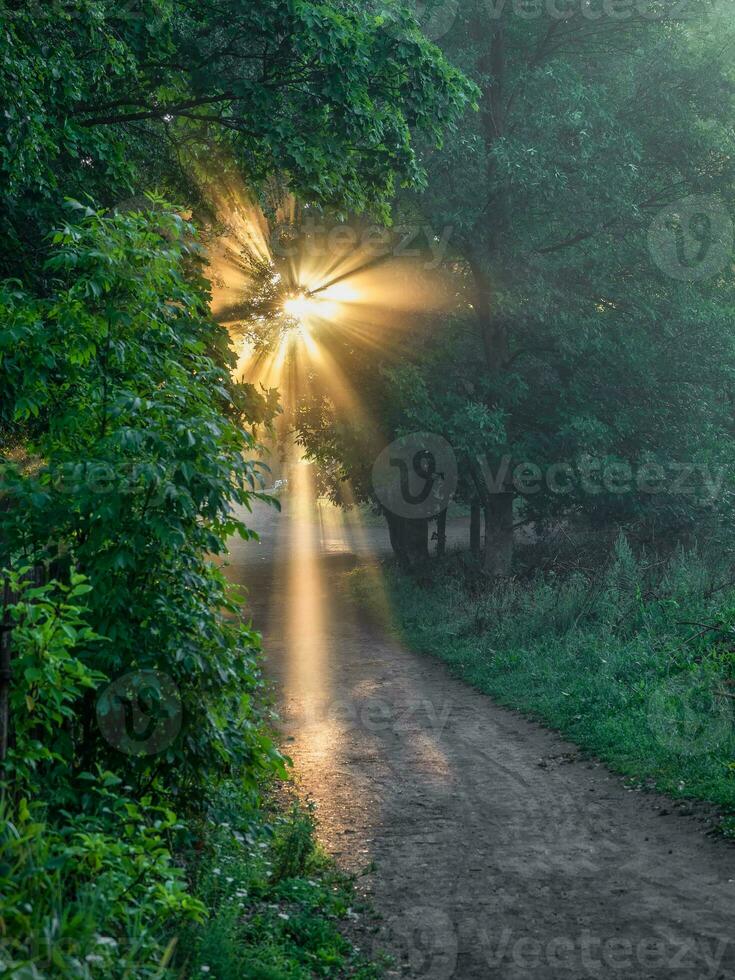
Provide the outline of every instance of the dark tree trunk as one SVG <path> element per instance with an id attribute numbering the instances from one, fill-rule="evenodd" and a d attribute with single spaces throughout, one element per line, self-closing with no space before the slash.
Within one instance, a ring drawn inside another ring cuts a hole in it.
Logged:
<path id="1" fill-rule="evenodd" d="M 429 559 L 429 520 L 404 518 L 384 509 L 384 513 L 388 525 L 391 545 L 394 553 L 402 565 L 409 568 Z"/>
<path id="2" fill-rule="evenodd" d="M 383 511 L 388 527 L 391 547 L 395 556 L 400 559 L 401 558 L 402 542 L 400 526 L 401 519 L 392 513 L 384 509 Z"/>
<path id="3" fill-rule="evenodd" d="M 485 509 L 485 544 L 484 569 L 492 577 L 508 577 L 511 572 L 513 556 L 513 503 L 514 495 L 510 493 L 494 493 L 489 496 Z"/>
<path id="4" fill-rule="evenodd" d="M 471 552 L 475 557 L 479 557 L 481 552 L 481 524 L 482 508 L 479 500 L 475 500 L 471 503 L 470 526 L 470 548 Z"/>
<path id="5" fill-rule="evenodd" d="M 11 601 L 11 595 L 9 585 L 6 579 L 2 586 L 2 605 L 0 609 L 0 777 L 4 775 L 5 762 L 9 743 L 10 728 L 9 697 L 11 678 L 11 632 L 9 608 Z"/>
<path id="6" fill-rule="evenodd" d="M 478 65 L 487 79 L 481 103 L 481 130 L 487 153 L 487 177 L 488 207 L 482 212 L 483 234 L 469 251 L 468 258 L 475 286 L 475 306 L 488 375 L 493 380 L 500 381 L 508 368 L 511 324 L 497 304 L 498 285 L 504 278 L 504 238 L 511 225 L 507 189 L 498 181 L 497 164 L 493 149 L 505 133 L 505 114 L 508 103 L 506 92 L 506 43 L 504 22 L 500 19 L 491 31 L 486 50 Z M 485 545 L 484 568 L 492 576 L 510 575 L 513 555 L 513 494 L 507 482 L 501 480 L 499 485 L 491 486 L 475 466 L 473 476 L 485 517 Z M 498 473 L 497 460 L 488 459 L 492 472 Z M 482 24 L 478 21 L 475 30 L 482 31 Z"/>
<path id="7" fill-rule="evenodd" d="M 511 573 L 514 547 L 513 516 L 514 493 L 506 489 L 507 484 L 499 469 L 494 472 L 492 478 L 488 472 L 487 479 L 481 471 L 479 462 L 471 461 L 471 472 L 480 503 L 484 514 L 485 530 L 484 571 L 493 576 L 507 576 Z M 474 531 L 471 527 L 471 532 L 474 536 L 479 530 L 479 516 L 473 515 Z"/>
<path id="8" fill-rule="evenodd" d="M 447 511 L 445 508 L 437 517 L 437 557 L 443 557 L 446 553 L 446 535 Z"/>
<path id="9" fill-rule="evenodd" d="M 404 535 L 405 549 L 409 565 L 413 566 L 429 559 L 429 519 L 406 519 L 404 525 Z"/>

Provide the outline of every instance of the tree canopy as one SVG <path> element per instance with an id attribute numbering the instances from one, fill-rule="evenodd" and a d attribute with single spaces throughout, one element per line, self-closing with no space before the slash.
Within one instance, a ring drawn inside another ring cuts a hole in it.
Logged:
<path id="1" fill-rule="evenodd" d="M 260 641 L 218 566 L 230 536 L 254 537 L 237 513 L 263 494 L 253 426 L 271 421 L 278 409 L 274 394 L 232 380 L 236 357 L 228 333 L 212 319 L 197 217 L 207 213 L 207 190 L 234 173 L 255 193 L 276 179 L 305 202 L 336 209 L 370 209 L 384 217 L 396 188 L 423 182 L 413 142 L 418 133 L 435 145 L 473 98 L 475 88 L 421 35 L 413 18 L 398 10 L 378 16 L 353 3 L 268 0 L 258 4 L 231 0 L 57 0 L 47 3 L 0 1 L 0 363 L 0 872 L 3 909 L 3 968 L 51 976 L 169 976 L 173 929 L 205 915 L 182 870 L 182 849 L 191 848 L 216 788 L 231 780 L 255 807 L 264 779 L 284 771 L 284 762 L 266 731 L 266 701 L 260 674 Z M 141 701 L 167 737 L 151 747 L 133 722 Z"/>
<path id="2" fill-rule="evenodd" d="M 479 113 L 466 114 L 457 133 L 438 150 L 427 146 L 422 155 L 429 177 L 425 193 L 403 192 L 402 213 L 425 222 L 452 246 L 447 260 L 457 298 L 454 314 L 426 317 L 401 349 L 355 352 L 353 371 L 364 380 L 366 359 L 372 366 L 376 416 L 385 420 L 388 435 L 422 429 L 443 434 L 463 459 L 467 497 L 483 502 L 489 527 L 503 530 L 486 557 L 492 568 L 508 571 L 510 528 L 520 520 L 548 520 L 570 510 L 604 517 L 690 519 L 719 494 L 702 491 L 702 475 L 730 467 L 734 353 L 732 337 L 733 71 L 728 53 L 734 27 L 725 13 L 709 7 L 681 11 L 680 3 L 613 18 L 604 4 L 586 4 L 561 16 L 538 5 L 526 16 L 501 4 L 491 17 L 484 2 L 462 0 L 440 43 L 449 58 L 476 82 L 481 92 Z M 304 415 L 304 438 L 325 463 L 341 456 L 340 442 L 317 436 L 325 414 L 317 411 L 312 422 Z M 546 474 L 552 466 L 560 492 L 517 490 L 512 473 L 525 464 Z M 658 473 L 656 491 L 639 493 L 630 473 Z M 699 472 L 680 494 L 676 467 Z M 482 470 L 493 479 L 501 473 L 501 494 L 491 492 Z M 609 467 L 611 489 L 599 478 Z"/>
<path id="3" fill-rule="evenodd" d="M 474 88 L 420 33 L 414 20 L 397 8 L 378 15 L 355 3 L 269 0 L 254 5 L 236 0 L 130 0 L 122 5 L 111 0 L 61 0 L 48 4 L 2 2 L 4 57 L 0 66 L 0 85 L 7 107 L 0 125 L 4 148 L 0 163 L 5 186 L 0 223 L 7 273 L 13 272 L 46 231 L 61 197 L 91 197 L 100 204 L 116 205 L 143 189 L 158 189 L 191 203 L 193 167 L 214 181 L 222 167 L 233 167 L 252 187 L 278 174 L 301 199 L 348 211 L 372 208 L 386 216 L 393 193 L 402 185 L 423 182 L 412 139 L 419 132 L 432 142 L 439 141 L 473 96 Z"/>

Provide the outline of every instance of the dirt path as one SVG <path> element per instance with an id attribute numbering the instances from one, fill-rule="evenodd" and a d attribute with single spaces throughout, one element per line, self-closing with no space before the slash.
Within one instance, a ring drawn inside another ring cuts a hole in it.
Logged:
<path id="1" fill-rule="evenodd" d="M 387 974 L 437 980 L 487 978 L 714 978 L 735 977 L 735 848 L 705 836 L 699 824 L 656 799 L 632 792 L 603 768 L 578 759 L 574 747 L 453 679 L 441 664 L 408 652 L 360 615 L 345 587 L 345 571 L 386 544 L 382 528 L 347 528 L 332 514 L 292 504 L 281 517 L 261 507 L 251 521 L 262 534 L 262 544 L 233 547 L 230 577 L 252 587 L 252 609 L 264 634 L 270 673 L 279 684 L 285 748 L 294 760 L 302 792 L 317 801 L 321 839 L 344 867 L 358 871 L 374 860 L 376 872 L 363 879 L 384 919 L 377 936 L 364 939 L 394 953 L 399 965 Z"/>

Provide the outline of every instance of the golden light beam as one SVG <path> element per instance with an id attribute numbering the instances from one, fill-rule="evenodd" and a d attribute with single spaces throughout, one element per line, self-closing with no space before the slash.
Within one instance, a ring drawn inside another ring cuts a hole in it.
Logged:
<path id="1" fill-rule="evenodd" d="M 395 359 L 405 352 L 404 338 L 410 337 L 410 328 L 426 310 L 446 307 L 448 294 L 436 273 L 422 266 L 422 261 L 381 253 L 365 243 L 355 246 L 355 236 L 329 236 L 330 248 L 322 248 L 306 234 L 288 254 L 273 255 L 270 225 L 257 201 L 235 175 L 228 173 L 202 185 L 225 231 L 209 249 L 209 271 L 213 284 L 213 313 L 230 327 L 234 338 L 245 311 L 250 260 L 273 270 L 293 291 L 282 298 L 282 324 L 276 322 L 273 350 L 259 351 L 240 339 L 236 375 L 260 388 L 279 388 L 285 413 L 276 423 L 282 435 L 292 422 L 294 409 L 306 394 L 318 387 L 334 406 L 338 416 L 362 428 L 368 440 L 380 441 L 378 430 L 364 399 L 341 368 L 342 357 L 351 355 L 351 349 L 382 350 L 386 358 Z M 275 186 L 270 206 L 275 223 L 297 228 L 301 216 L 294 198 Z"/>
<path id="2" fill-rule="evenodd" d="M 312 466 L 300 457 L 295 457 L 288 467 L 289 479 L 287 505 L 291 512 L 288 523 L 286 592 L 286 636 L 289 652 L 285 690 L 288 698 L 300 703 L 312 722 L 319 722 L 326 706 L 323 702 L 328 695 L 327 679 L 329 658 L 328 627 L 325 599 L 325 588 L 320 561 L 315 513 L 316 498 Z"/>

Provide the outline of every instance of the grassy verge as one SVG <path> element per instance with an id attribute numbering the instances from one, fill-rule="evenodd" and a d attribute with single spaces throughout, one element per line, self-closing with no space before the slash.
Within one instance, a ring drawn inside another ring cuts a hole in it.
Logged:
<path id="1" fill-rule="evenodd" d="M 723 813 L 722 832 L 735 837 L 735 585 L 731 561 L 708 562 L 695 552 L 681 553 L 664 562 L 635 557 L 622 537 L 607 567 L 595 574 L 577 572 L 561 578 L 550 573 L 489 588 L 457 555 L 412 579 L 391 568 L 385 569 L 397 633 L 411 648 L 440 657 L 463 679 L 505 705 L 535 716 L 643 786 L 683 798 L 710 801 Z M 375 592 L 362 572 L 352 582 L 359 597 L 369 605 Z"/>
<path id="2" fill-rule="evenodd" d="M 312 813 L 296 804 L 273 800 L 265 806 L 255 805 L 231 785 L 217 792 L 207 822 L 200 827 L 201 837 L 193 842 L 191 867 L 194 893 L 207 909 L 207 918 L 202 925 L 189 928 L 180 938 L 176 959 L 180 976 L 190 978 L 212 977 L 218 980 L 300 980 L 315 977 L 346 977 L 372 980 L 382 975 L 378 965 L 371 963 L 344 935 L 346 924 L 358 917 L 353 881 L 340 874 L 315 843 Z"/>

